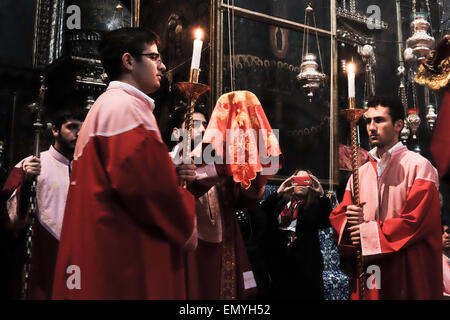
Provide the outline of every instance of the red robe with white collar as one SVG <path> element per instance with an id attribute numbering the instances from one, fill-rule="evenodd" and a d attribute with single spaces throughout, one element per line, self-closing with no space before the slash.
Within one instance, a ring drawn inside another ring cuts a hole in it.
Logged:
<path id="1" fill-rule="evenodd" d="M 404 145 L 393 151 L 385 169 L 378 180 L 377 173 L 377 165 L 374 159 L 359 168 L 360 199 L 361 203 L 367 202 L 363 208 L 365 222 L 360 226 L 361 246 L 365 272 L 370 265 L 379 266 L 381 289 L 374 288 L 375 280 L 372 276 L 368 281 L 372 283 L 370 291 L 366 286 L 365 299 L 440 299 L 442 295 L 442 253 L 440 210 L 438 192 L 438 178 L 437 171 L 428 160 L 416 153 L 407 150 Z M 352 204 L 352 192 L 353 188 L 352 177 L 350 177 L 342 203 L 330 214 L 330 220 L 338 237 L 338 245 L 342 254 L 354 254 L 355 248 L 352 244 L 347 229 L 346 206 Z M 356 275 L 354 271 L 351 280 L 352 299 L 358 299 Z"/>
<path id="2" fill-rule="evenodd" d="M 120 82 L 111 82 L 109 88 L 97 100 L 90 111 L 81 129 L 77 143 L 62 230 L 54 282 L 53 299 L 182 299 L 186 297 L 184 258 L 183 250 L 196 247 L 196 234 L 195 199 L 189 192 L 179 187 L 175 169 L 163 142 L 153 113 L 154 103 L 138 90 Z M 77 274 L 80 281 L 77 288 Z"/>

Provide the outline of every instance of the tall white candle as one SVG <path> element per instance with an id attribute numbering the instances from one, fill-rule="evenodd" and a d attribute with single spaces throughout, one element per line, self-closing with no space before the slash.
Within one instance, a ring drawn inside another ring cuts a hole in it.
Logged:
<path id="1" fill-rule="evenodd" d="M 196 38 L 194 41 L 193 48 L 193 52 L 191 65 L 191 69 L 200 69 L 200 62 L 202 46 L 203 41 L 201 40 L 202 36 L 203 33 L 201 29 L 197 29 L 195 33 Z"/>
<path id="2" fill-rule="evenodd" d="M 355 96 L 355 66 L 353 63 L 349 63 L 347 66 L 348 82 L 348 97 L 350 98 L 354 98 Z"/>

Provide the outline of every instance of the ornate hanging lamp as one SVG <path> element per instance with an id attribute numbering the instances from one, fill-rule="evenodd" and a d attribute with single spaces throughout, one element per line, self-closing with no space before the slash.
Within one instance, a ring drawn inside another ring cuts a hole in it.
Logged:
<path id="1" fill-rule="evenodd" d="M 398 90 L 398 94 L 401 100 L 403 106 L 405 110 L 405 114 L 407 114 L 407 108 L 408 104 L 407 93 L 405 83 L 406 76 L 404 75 L 405 69 L 402 65 L 398 69 L 398 74 L 400 77 L 400 85 Z M 410 129 L 409 129 L 407 121 L 405 117 L 404 126 L 400 133 L 400 138 L 405 146 L 410 135 Z"/>
<path id="2" fill-rule="evenodd" d="M 405 53 L 405 60 L 413 60 L 417 62 L 422 62 L 432 49 L 435 43 L 435 39 L 429 34 L 430 24 L 427 20 L 425 14 L 416 14 L 416 0 L 412 0 L 413 20 L 411 23 L 411 30 L 412 36 L 406 40 L 407 46 Z M 429 0 L 426 0 L 428 14 L 427 18 L 430 19 L 430 11 Z"/>
<path id="3" fill-rule="evenodd" d="M 422 152 L 421 151 L 417 138 L 417 131 L 421 123 L 421 120 L 419 114 L 419 109 L 417 105 L 417 99 L 416 88 L 414 82 L 411 81 L 410 83 L 412 94 L 412 99 L 413 107 L 407 110 L 406 123 L 412 134 L 413 142 L 415 139 L 416 143 L 416 144 L 413 150 L 414 151 L 418 153 Z"/>
<path id="4" fill-rule="evenodd" d="M 367 44 L 362 47 L 358 47 L 358 51 L 361 55 L 363 60 L 365 63 L 365 75 L 364 90 L 363 109 L 367 109 L 368 98 L 375 95 L 375 78 L 374 67 L 376 63 L 376 59 L 374 49 L 372 45 Z"/>
<path id="5" fill-rule="evenodd" d="M 305 11 L 305 25 L 308 26 L 308 15 L 311 14 L 313 18 L 314 27 L 316 31 L 316 37 L 318 53 L 320 62 L 320 66 L 321 70 L 318 70 L 317 56 L 309 51 L 309 28 L 305 27 L 304 31 L 302 49 L 302 62 L 300 66 L 300 72 L 297 76 L 297 79 L 300 83 L 303 89 L 308 90 L 308 96 L 311 102 L 314 94 L 323 84 L 328 77 L 323 73 L 323 67 L 320 49 L 314 12 L 310 4 L 309 3 Z"/>
<path id="6" fill-rule="evenodd" d="M 426 116 L 428 128 L 431 130 L 433 130 L 437 117 L 435 106 L 431 104 L 430 104 L 426 106 L 427 111 L 427 115 Z"/>

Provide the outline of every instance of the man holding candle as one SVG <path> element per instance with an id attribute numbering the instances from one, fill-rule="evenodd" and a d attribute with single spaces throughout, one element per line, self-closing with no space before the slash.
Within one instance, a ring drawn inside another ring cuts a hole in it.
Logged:
<path id="1" fill-rule="evenodd" d="M 75 151 L 73 168 L 62 230 L 54 283 L 53 299 L 185 299 L 186 295 L 183 250 L 195 248 L 197 239 L 194 197 L 186 190 L 179 187 L 176 173 L 164 144 L 153 112 L 154 102 L 148 95 L 158 90 L 165 67 L 161 60 L 157 47 L 158 39 L 154 33 L 140 28 L 124 28 L 107 33 L 100 46 L 101 59 L 110 80 L 108 88 L 93 105 L 80 132 Z"/>
<path id="2" fill-rule="evenodd" d="M 442 251 L 437 171 L 428 160 L 416 153 L 409 151 L 399 140 L 399 134 L 403 127 L 404 109 L 398 100 L 385 97 L 372 97 L 368 104 L 369 109 L 365 114 L 367 132 L 374 148 L 368 153 L 370 161 L 359 168 L 359 182 L 360 206 L 353 205 L 353 180 L 349 179 L 342 203 L 331 213 L 330 220 L 338 236 L 338 244 L 343 255 L 353 255 L 359 246 L 362 254 L 364 271 L 378 269 L 379 273 L 366 278 L 365 299 L 439 299 L 442 294 Z M 350 271 L 351 279 L 352 299 L 358 299 L 357 276 L 355 271 Z"/>
<path id="3" fill-rule="evenodd" d="M 226 165 L 214 163 L 201 163 L 195 171 L 195 180 L 188 189 L 196 196 L 196 206 L 198 238 L 198 245 L 195 251 L 187 252 L 186 259 L 188 298 L 198 300 L 238 299 L 242 300 L 256 294 L 256 285 L 244 242 L 237 224 L 235 213 L 238 209 L 250 208 L 256 206 L 261 198 L 265 189 L 264 184 L 254 184 L 247 190 L 242 188 L 227 175 Z M 192 146 L 191 156 L 198 156 L 203 150 L 206 145 L 201 142 L 207 126 L 206 113 L 201 107 L 196 106 L 193 115 L 194 126 L 191 138 Z M 171 114 L 170 126 L 173 130 L 172 140 L 186 139 L 184 117 L 185 109 L 179 108 Z M 179 142 L 172 149 L 171 156 L 177 167 L 177 173 L 181 179 L 184 173 L 181 166 L 183 148 L 184 142 Z M 225 264 L 233 264 L 236 268 L 236 275 L 225 273 Z M 225 247 L 233 243 L 234 256 L 227 256 Z M 231 290 L 225 283 L 229 283 L 235 289 Z"/>

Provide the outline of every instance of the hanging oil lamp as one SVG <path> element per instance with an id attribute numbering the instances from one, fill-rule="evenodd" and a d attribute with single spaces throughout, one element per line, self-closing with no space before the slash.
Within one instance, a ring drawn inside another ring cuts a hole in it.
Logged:
<path id="1" fill-rule="evenodd" d="M 406 144 L 408 139 L 410 135 L 410 131 L 408 127 L 408 124 L 405 120 L 404 125 L 404 126 L 400 133 L 400 139 L 402 140 L 403 144 Z"/>
<path id="2" fill-rule="evenodd" d="M 435 40 L 432 36 L 427 33 L 430 28 L 430 23 L 422 16 L 416 16 L 411 23 L 411 28 L 412 36 L 407 39 L 407 46 L 411 49 L 411 53 L 416 57 L 419 62 L 422 62 L 434 46 Z"/>
<path id="3" fill-rule="evenodd" d="M 417 139 L 417 137 L 416 133 L 418 128 L 419 128 L 421 121 L 421 120 L 418 114 L 418 110 L 416 109 L 410 109 L 409 111 L 408 109 L 408 114 L 406 120 L 408 127 L 410 128 L 413 135 L 413 139 Z"/>
<path id="4" fill-rule="evenodd" d="M 308 96 L 311 101 L 315 91 L 320 88 L 320 87 L 325 80 L 326 79 L 326 75 L 318 70 L 318 63 L 316 62 L 317 58 L 315 54 L 309 53 L 303 57 L 303 61 L 300 67 L 300 72 L 297 76 L 298 81 L 300 81 L 302 88 L 308 91 Z"/>
<path id="5" fill-rule="evenodd" d="M 313 8 L 309 4 L 305 10 L 305 25 L 308 26 L 308 16 L 309 14 L 313 16 L 314 27 L 316 31 L 316 35 L 317 47 L 319 55 L 320 65 L 321 68 L 319 72 L 319 66 L 317 62 L 317 56 L 309 51 L 309 28 L 306 27 L 304 30 L 302 50 L 302 62 L 300 66 L 300 72 L 297 76 L 297 79 L 300 83 L 303 89 L 305 89 L 308 93 L 309 100 L 312 101 L 314 94 L 320 87 L 325 81 L 327 77 L 323 72 L 323 67 L 322 60 L 320 54 L 320 48 L 318 38 L 317 30 Z"/>
<path id="6" fill-rule="evenodd" d="M 430 104 L 426 106 L 427 111 L 427 115 L 426 116 L 428 128 L 431 130 L 435 129 L 434 128 L 437 117 L 435 106 L 431 104 Z"/>

